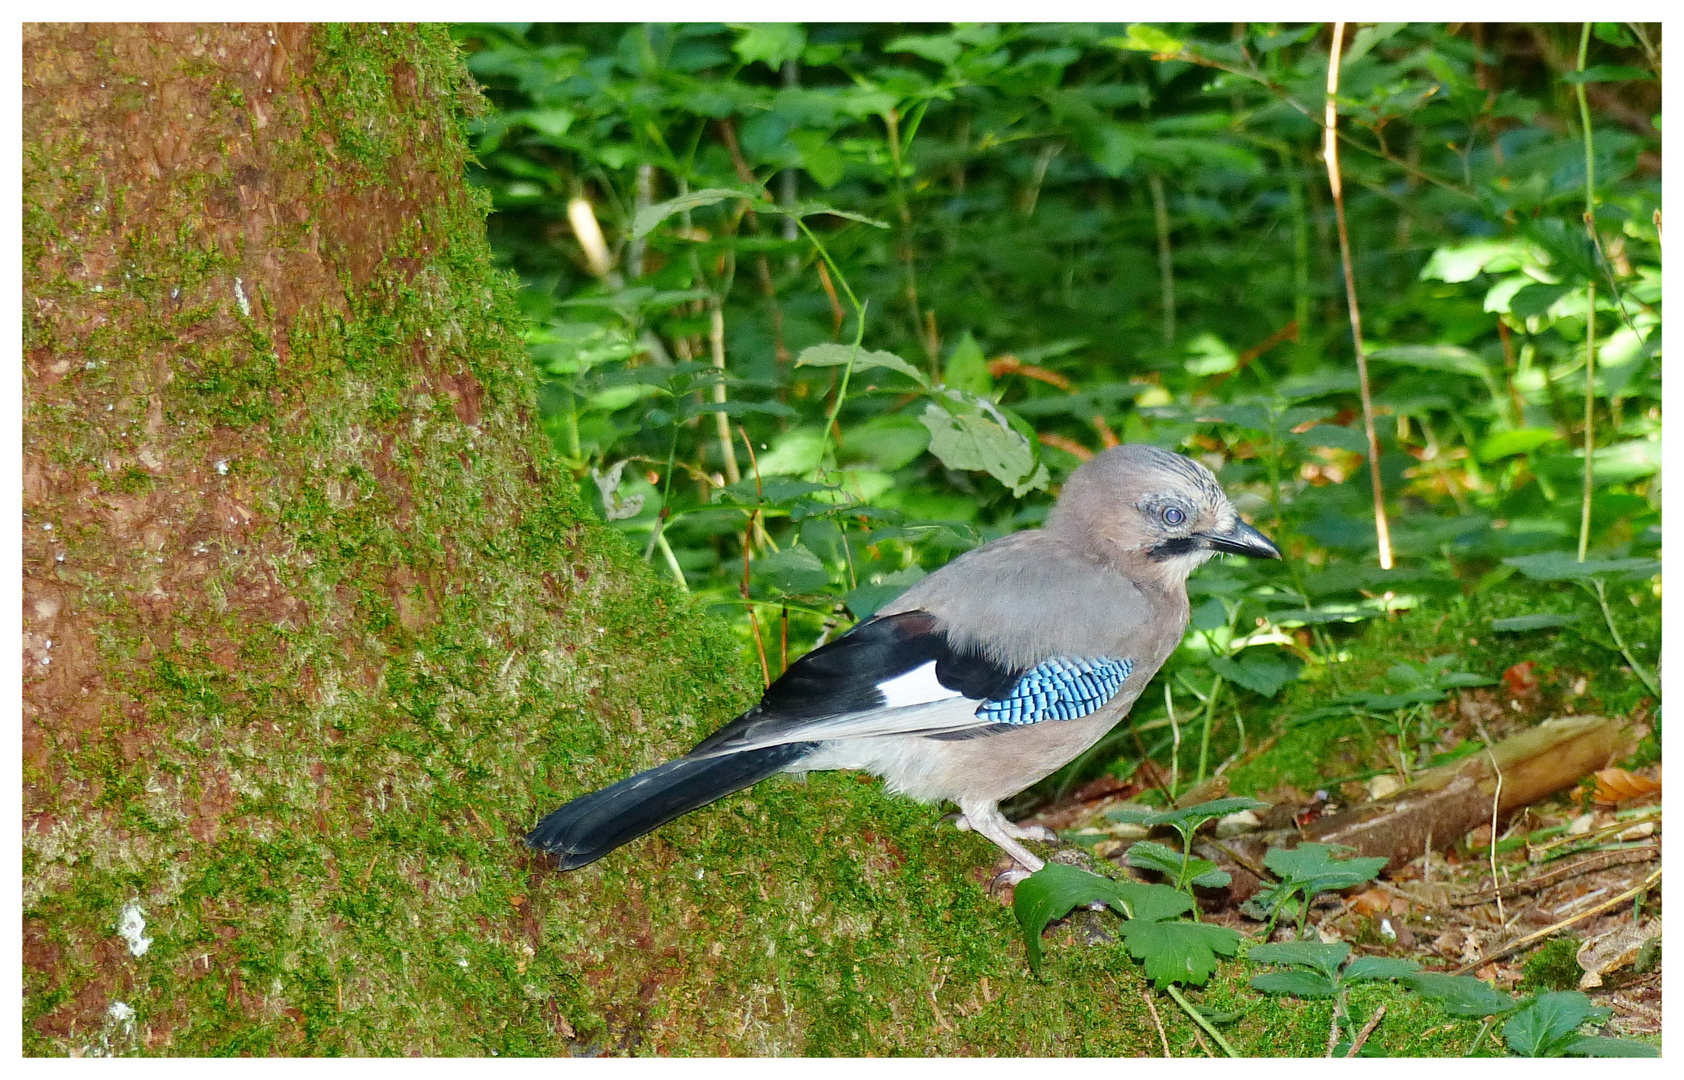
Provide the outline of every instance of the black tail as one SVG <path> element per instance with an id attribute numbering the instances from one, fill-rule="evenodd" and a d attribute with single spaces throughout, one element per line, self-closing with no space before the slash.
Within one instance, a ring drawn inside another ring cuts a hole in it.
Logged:
<path id="1" fill-rule="evenodd" d="M 813 749 L 814 743 L 790 743 L 716 757 L 677 759 L 576 799 L 550 814 L 525 838 L 530 847 L 560 855 L 560 870 L 580 868 L 622 845 L 682 815 L 771 776 Z"/>

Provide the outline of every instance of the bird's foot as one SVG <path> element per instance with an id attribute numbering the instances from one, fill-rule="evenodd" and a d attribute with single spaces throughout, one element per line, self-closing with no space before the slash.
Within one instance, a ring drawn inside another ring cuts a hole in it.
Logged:
<path id="1" fill-rule="evenodd" d="M 1057 832 L 1043 825 L 1018 825 L 1002 819 L 999 828 L 1004 834 L 1015 839 L 1030 839 L 1042 841 L 1057 841 Z M 984 831 L 977 828 L 962 812 L 955 820 L 955 826 L 960 831 Z"/>
<path id="2" fill-rule="evenodd" d="M 1020 866 L 1015 866 L 996 875 L 990 888 L 990 892 L 997 892 L 1006 887 L 1012 887 L 1031 876 L 1031 872 Z"/>

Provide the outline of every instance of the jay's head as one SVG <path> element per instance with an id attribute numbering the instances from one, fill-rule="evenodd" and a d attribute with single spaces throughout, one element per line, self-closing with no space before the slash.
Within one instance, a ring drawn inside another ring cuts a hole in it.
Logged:
<path id="1" fill-rule="evenodd" d="M 1218 553 L 1277 559 L 1282 557 L 1273 542 L 1242 520 L 1210 470 L 1189 458 L 1146 445 L 1122 445 L 1105 450 L 1080 467 L 1066 483 L 1046 526 L 1112 559 L 1135 579 L 1153 579 L 1168 584 L 1184 582 L 1194 569 Z"/>

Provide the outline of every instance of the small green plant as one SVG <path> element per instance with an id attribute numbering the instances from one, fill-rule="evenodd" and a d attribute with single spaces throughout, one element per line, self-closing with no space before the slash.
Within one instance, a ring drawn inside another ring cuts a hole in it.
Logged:
<path id="1" fill-rule="evenodd" d="M 1286 912 L 1296 917 L 1298 936 L 1303 936 L 1311 903 L 1320 893 L 1345 889 L 1374 879 L 1387 863 L 1384 857 L 1335 858 L 1335 851 L 1350 850 L 1339 846 L 1306 842 L 1293 849 L 1275 848 L 1265 854 L 1264 865 L 1279 878 L 1279 883 L 1254 896 L 1242 910 L 1268 920 L 1265 938 L 1272 932 L 1280 916 Z"/>
<path id="2" fill-rule="evenodd" d="M 1254 799 L 1242 797 L 1229 797 L 1205 802 L 1175 810 L 1157 811 L 1135 808 L 1115 809 L 1106 815 L 1110 820 L 1153 827 L 1168 825 L 1178 831 L 1182 842 L 1180 852 L 1150 840 L 1139 841 L 1129 848 L 1127 855 L 1130 866 L 1162 873 L 1174 888 L 1190 895 L 1192 887 L 1221 888 L 1230 883 L 1232 877 L 1209 860 L 1194 857 L 1191 853 L 1192 840 L 1198 829 L 1210 820 L 1241 811 L 1267 808 L 1270 804 Z"/>
<path id="3" fill-rule="evenodd" d="M 1334 1056 L 1348 1056 L 1360 1026 L 1353 1021 L 1348 1009 L 1348 990 L 1356 982 L 1396 979 L 1414 973 L 1420 966 L 1413 960 L 1360 956 L 1349 960 L 1350 946 L 1344 943 L 1300 942 L 1257 945 L 1250 950 L 1247 958 L 1254 962 L 1289 966 L 1290 970 L 1265 972 L 1250 979 L 1251 987 L 1266 993 L 1310 997 L 1330 997 L 1334 999 L 1329 1041 Z"/>
<path id="4" fill-rule="evenodd" d="M 1475 1053 L 1500 1016 L 1513 1012 L 1502 1032 L 1512 1054 L 1523 1057 L 1658 1057 L 1656 1049 L 1640 1042 L 1578 1033 L 1582 1026 L 1601 1022 L 1609 1016 L 1609 1009 L 1593 1005 L 1585 994 L 1575 990 L 1544 993 L 1528 1000 L 1512 998 L 1474 977 L 1415 971 L 1398 979 L 1406 988 L 1437 1004 L 1452 1016 L 1485 1018 L 1485 1023 L 1465 1054 Z"/>
<path id="5" fill-rule="evenodd" d="M 1520 1057 L 1658 1057 L 1659 1053 L 1653 1046 L 1631 1040 L 1580 1034 L 1581 1026 L 1604 1022 L 1611 1014 L 1609 1007 L 1593 1005 L 1586 995 L 1577 991 L 1560 991 L 1539 995 L 1519 1010 L 1504 1024 L 1503 1035 L 1511 1051 Z"/>
<path id="6" fill-rule="evenodd" d="M 1040 974 L 1042 955 L 1040 937 L 1047 924 L 1076 908 L 1099 901 L 1125 917 L 1119 932 L 1131 956 L 1143 963 L 1146 975 L 1215 1040 L 1229 1056 L 1238 1056 L 1209 1019 L 1178 991 L 1176 984 L 1203 985 L 1216 970 L 1219 956 L 1233 957 L 1242 936 L 1233 929 L 1176 918 L 1195 907 L 1189 894 L 1167 886 L 1115 880 L 1067 865 L 1050 863 L 1016 886 L 1013 909 L 1023 930 L 1031 971 Z"/>

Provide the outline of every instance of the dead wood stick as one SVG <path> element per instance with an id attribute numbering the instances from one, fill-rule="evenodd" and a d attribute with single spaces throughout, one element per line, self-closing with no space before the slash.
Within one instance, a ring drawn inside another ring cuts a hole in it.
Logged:
<path id="1" fill-rule="evenodd" d="M 1356 1057 L 1369 1037 L 1384 1017 L 1386 1013 L 1386 1007 L 1383 1003 L 1377 1009 L 1375 1013 L 1362 1028 L 1345 1056 L 1350 1059 Z"/>
<path id="2" fill-rule="evenodd" d="M 1652 845 L 1643 848 L 1606 852 L 1576 861 L 1570 864 L 1502 887 L 1500 892 L 1506 898 L 1539 891 L 1579 875 L 1630 863 L 1649 861 L 1659 856 L 1659 846 Z M 1475 906 L 1486 903 L 1495 898 L 1499 890 L 1488 889 L 1476 894 L 1454 898 L 1449 901 L 1452 906 L 1463 907 Z"/>
<path id="3" fill-rule="evenodd" d="M 1515 941 L 1492 953 L 1455 970 L 1452 974 L 1462 975 L 1503 957 L 1536 941 L 1544 939 L 1564 928 L 1634 898 L 1659 882 L 1662 875 L 1661 869 L 1656 869 L 1643 882 L 1621 894 Z"/>

